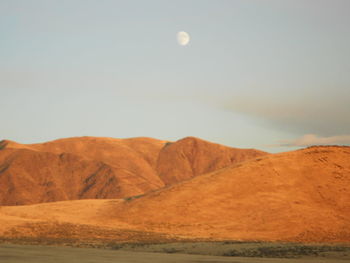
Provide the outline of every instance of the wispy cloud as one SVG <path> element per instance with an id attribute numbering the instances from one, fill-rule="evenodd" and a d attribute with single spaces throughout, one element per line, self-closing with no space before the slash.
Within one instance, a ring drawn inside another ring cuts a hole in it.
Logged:
<path id="1" fill-rule="evenodd" d="M 343 135 L 324 137 L 318 136 L 314 134 L 307 134 L 303 136 L 294 140 L 283 140 L 278 144 L 272 145 L 270 146 L 279 147 L 303 147 L 315 145 L 349 145 L 350 143 L 350 134 L 348 135 Z"/>
<path id="2" fill-rule="evenodd" d="M 227 102 L 223 105 L 226 109 L 244 114 L 258 120 L 260 124 L 289 132 L 297 135 L 312 133 L 324 136 L 331 136 L 335 134 L 350 134 L 350 117 L 349 94 L 348 93 L 338 91 L 337 93 L 321 94 L 322 93 L 308 94 L 301 94 L 293 96 L 269 94 L 269 95 L 238 97 Z"/>

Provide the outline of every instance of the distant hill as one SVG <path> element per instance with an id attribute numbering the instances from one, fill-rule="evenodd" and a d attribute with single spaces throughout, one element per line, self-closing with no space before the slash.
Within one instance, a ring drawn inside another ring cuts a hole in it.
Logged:
<path id="1" fill-rule="evenodd" d="M 159 188 L 164 185 L 152 167 L 155 163 L 156 157 L 164 142 L 146 138 L 141 138 L 122 140 L 103 138 L 82 137 L 59 140 L 41 144 L 23 145 L 8 141 L 3 141 L 0 153 L 0 204 L 7 205 L 29 204 L 54 201 L 93 198 L 120 198 L 131 195 L 137 195 Z"/>
<path id="2" fill-rule="evenodd" d="M 195 138 L 189 137 L 173 143 L 149 138 L 137 138 L 123 139 L 88 137 L 78 137 L 62 139 L 44 143 L 27 145 L 5 140 L 0 142 L 0 205 L 18 205 L 67 200 L 88 199 L 122 198 L 132 196 L 140 195 L 195 176 L 261 155 L 266 153 L 254 150 L 235 149 L 211 143 Z"/>
<path id="3" fill-rule="evenodd" d="M 253 149 L 243 149 L 227 147 L 222 145 L 209 142 L 193 137 L 187 137 L 173 143 L 167 143 L 160 151 L 157 164 L 157 171 L 160 177 L 166 185 L 170 185 L 200 175 L 210 172 L 241 162 L 260 156 L 267 154 L 268 153 Z"/>

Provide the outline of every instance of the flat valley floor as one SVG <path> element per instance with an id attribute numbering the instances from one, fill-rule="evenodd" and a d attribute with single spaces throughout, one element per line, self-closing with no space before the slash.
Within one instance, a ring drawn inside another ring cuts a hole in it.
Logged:
<path id="1" fill-rule="evenodd" d="M 113 249 L 79 248 L 47 246 L 29 245 L 0 244 L 0 262 L 3 263 L 68 263 L 113 263 L 168 263 L 178 262 L 187 263 L 197 263 L 201 262 L 214 263 L 226 262 L 239 263 L 261 263 L 265 262 L 295 263 L 341 263 L 350 262 L 349 251 L 333 251 L 333 255 L 303 256 L 296 258 L 243 257 L 235 256 L 220 256 L 187 254 L 179 253 L 176 249 L 184 245 L 180 243 L 178 244 L 165 244 L 146 246 L 128 247 Z M 207 244 L 215 250 L 215 244 Z M 194 245 L 190 243 L 184 247 L 191 247 Z M 166 251 L 162 253 L 156 251 Z"/>

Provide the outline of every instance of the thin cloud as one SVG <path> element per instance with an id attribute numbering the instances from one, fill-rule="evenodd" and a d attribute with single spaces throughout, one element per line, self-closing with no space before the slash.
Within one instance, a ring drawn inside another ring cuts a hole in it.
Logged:
<path id="1" fill-rule="evenodd" d="M 318 136 L 314 134 L 307 134 L 295 140 L 284 140 L 279 143 L 279 144 L 273 146 L 288 147 L 303 147 L 315 145 L 349 145 L 350 143 L 350 135 L 344 135 L 334 136 L 324 137 Z"/>
<path id="2" fill-rule="evenodd" d="M 317 134 L 321 136 L 331 136 L 335 134 L 348 134 L 350 131 L 350 117 L 349 95 L 340 93 L 336 94 L 325 94 L 303 95 L 301 94 L 297 97 L 277 96 L 271 93 L 271 97 L 265 96 L 253 96 L 249 97 L 239 96 L 221 105 L 226 109 L 232 111 L 241 113 L 256 119 L 262 125 L 296 134 L 297 136 L 301 134 Z"/>

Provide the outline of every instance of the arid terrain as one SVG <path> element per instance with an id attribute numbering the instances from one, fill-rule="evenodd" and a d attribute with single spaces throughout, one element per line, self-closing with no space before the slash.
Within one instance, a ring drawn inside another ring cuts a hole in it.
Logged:
<path id="1" fill-rule="evenodd" d="M 124 249 L 117 247 L 110 249 L 76 248 L 47 246 L 0 244 L 0 262 L 9 263 L 20 263 L 24 262 L 35 263 L 41 262 L 50 263 L 82 262 L 99 263 L 112 263 L 116 262 L 135 263 L 176 263 L 180 262 L 187 263 L 197 263 L 201 262 L 214 263 L 228 262 L 235 263 L 338 263 L 347 262 L 350 258 L 350 247 L 318 246 L 306 246 L 287 244 L 280 245 L 276 244 L 244 243 L 240 244 L 220 243 L 178 243 L 176 244 L 138 244 L 126 245 Z"/>
<path id="2" fill-rule="evenodd" d="M 350 244 L 350 147 L 332 146 L 318 146 L 277 154 L 268 154 L 262 151 L 231 148 L 190 137 L 174 142 L 167 142 L 148 138 L 120 139 L 83 137 L 58 140 L 41 144 L 24 145 L 9 141 L 1 141 L 0 161 L 0 237 L 3 242 L 26 244 L 51 244 L 80 246 L 115 247 L 119 244 L 139 243 L 144 244 L 183 242 L 227 242 L 231 241 L 252 242 L 293 242 L 309 244 Z"/>
<path id="3" fill-rule="evenodd" d="M 68 200 L 89 199 L 123 198 L 142 194 L 187 179 L 265 154 L 265 152 L 252 149 L 240 149 L 227 147 L 192 137 L 188 137 L 173 143 L 149 138 L 140 138 L 122 139 L 87 137 L 77 137 L 58 140 L 40 144 L 25 145 L 6 140 L 0 141 L 0 205 L 19 205 Z"/>

